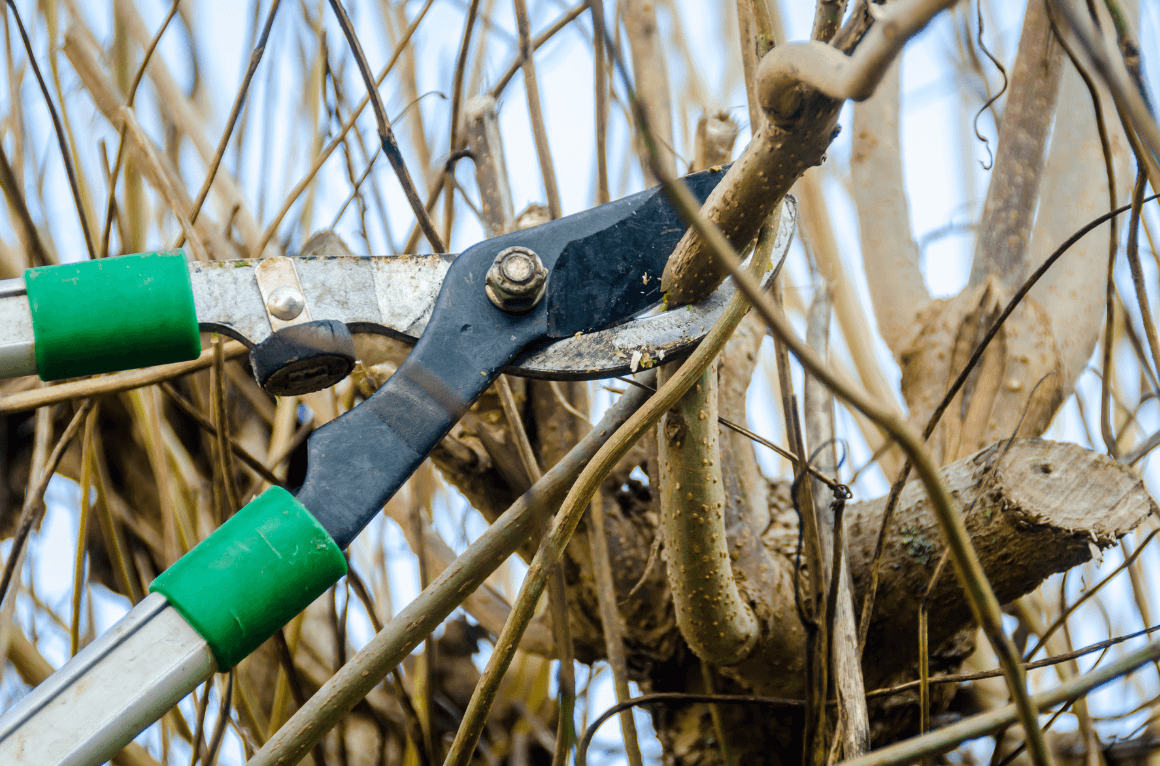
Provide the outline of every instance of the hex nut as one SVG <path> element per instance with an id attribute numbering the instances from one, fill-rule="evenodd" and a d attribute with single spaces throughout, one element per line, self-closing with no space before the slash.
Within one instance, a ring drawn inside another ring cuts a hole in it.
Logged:
<path id="1" fill-rule="evenodd" d="M 525 313 L 533 309 L 542 299 L 546 286 L 547 272 L 536 252 L 524 247 L 510 247 L 500 252 L 487 272 L 485 290 L 490 301 L 498 308 L 509 313 Z"/>

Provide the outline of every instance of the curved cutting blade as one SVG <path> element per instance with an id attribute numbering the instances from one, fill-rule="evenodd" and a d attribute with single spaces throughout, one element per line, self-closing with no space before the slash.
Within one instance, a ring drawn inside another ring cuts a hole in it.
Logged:
<path id="1" fill-rule="evenodd" d="M 294 258 L 306 301 L 314 318 L 344 321 L 353 332 L 371 332 L 413 343 L 422 335 L 431 316 L 432 308 L 454 256 L 437 254 L 404 256 L 337 256 Z M 704 302 L 675 311 L 633 318 L 610 327 L 566 336 L 522 354 L 506 368 L 506 372 L 524 377 L 564 380 L 600 379 L 625 374 L 674 358 L 694 347 L 715 323 L 735 288 L 728 280 Z M 220 331 L 253 347 L 268 338 L 272 332 L 253 273 L 258 259 L 192 263 L 190 269 L 202 329 Z M 790 245 L 796 218 L 796 204 L 788 197 L 778 227 L 772 260 L 776 263 Z M 659 301 L 659 291 L 639 290 L 620 301 L 648 307 Z M 659 277 L 646 286 L 642 277 L 638 283 L 641 288 L 659 286 Z"/>
<path id="2" fill-rule="evenodd" d="M 635 318 L 624 324 L 558 340 L 517 357 L 504 371 L 510 374 L 541 379 L 574 380 L 603 379 L 638 371 L 680 356 L 694 348 L 716 323 L 736 289 L 732 280 L 728 279 L 703 302 L 672 311 Z M 796 220 L 797 204 L 792 197 L 787 196 L 783 205 L 770 261 L 771 266 L 761 278 L 762 289 L 768 289 L 775 275 L 776 268 L 791 244 Z"/>

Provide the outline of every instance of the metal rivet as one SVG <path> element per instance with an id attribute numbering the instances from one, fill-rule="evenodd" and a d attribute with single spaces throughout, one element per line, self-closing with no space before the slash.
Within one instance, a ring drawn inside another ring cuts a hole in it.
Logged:
<path id="1" fill-rule="evenodd" d="M 543 297 L 546 285 L 547 271 L 536 253 L 529 249 L 521 247 L 511 247 L 500 252 L 487 272 L 485 290 L 488 297 L 497 308 L 510 313 L 525 313 L 535 307 Z"/>
<path id="2" fill-rule="evenodd" d="M 271 293 L 267 302 L 267 307 L 271 314 L 285 321 L 292 320 L 302 313 L 305 306 L 304 297 L 300 291 L 288 285 L 284 285 L 277 288 Z"/>

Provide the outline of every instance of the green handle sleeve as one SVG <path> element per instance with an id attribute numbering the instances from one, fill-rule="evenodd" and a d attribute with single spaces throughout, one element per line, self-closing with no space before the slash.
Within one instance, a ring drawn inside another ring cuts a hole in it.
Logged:
<path id="1" fill-rule="evenodd" d="M 274 486 L 261 494 L 154 580 L 149 590 L 161 593 L 209 644 L 222 672 L 251 653 L 347 572 L 347 562 L 340 549 L 311 513 L 286 490 Z"/>
<path id="2" fill-rule="evenodd" d="M 196 359 L 202 348 L 186 259 L 180 251 L 167 251 L 26 269 L 24 276 L 32 317 L 38 375 L 46 381 Z"/>

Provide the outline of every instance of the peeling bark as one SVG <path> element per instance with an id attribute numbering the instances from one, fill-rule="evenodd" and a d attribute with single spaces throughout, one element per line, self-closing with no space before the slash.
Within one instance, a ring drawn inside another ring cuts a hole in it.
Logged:
<path id="1" fill-rule="evenodd" d="M 1032 300 L 1026 297 L 1000 330 L 960 392 L 952 402 L 927 444 L 936 463 L 948 464 L 987 445 L 1012 436 L 1039 436 L 1047 427 L 1064 398 L 1062 370 L 1048 312 Z M 966 290 L 953 299 L 933 301 L 918 317 L 920 331 L 901 357 L 903 393 L 916 428 L 922 428 L 1010 297 L 996 279 Z M 1018 434 L 1011 433 L 1023 416 Z"/>

